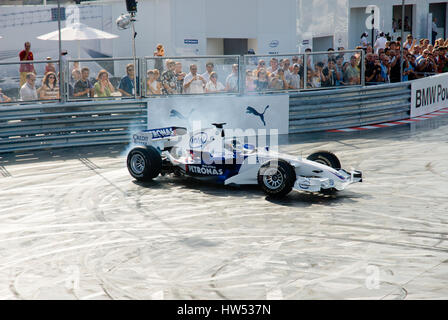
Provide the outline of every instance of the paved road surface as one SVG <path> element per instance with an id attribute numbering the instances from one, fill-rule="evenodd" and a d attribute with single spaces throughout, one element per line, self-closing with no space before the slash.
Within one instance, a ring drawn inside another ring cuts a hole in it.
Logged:
<path id="1" fill-rule="evenodd" d="M 136 183 L 127 173 L 123 146 L 48 151 L 1 156 L 0 164 L 0 299 L 323 299 L 448 299 L 448 117 L 401 127 L 346 134 L 339 133 L 290 136 L 280 150 L 298 155 L 324 149 L 336 152 L 346 169 L 357 168 L 365 173 L 365 181 L 333 197 L 295 192 L 283 201 L 270 201 L 256 188 L 231 189 L 199 184 L 190 180 L 166 177 L 147 184 Z"/>

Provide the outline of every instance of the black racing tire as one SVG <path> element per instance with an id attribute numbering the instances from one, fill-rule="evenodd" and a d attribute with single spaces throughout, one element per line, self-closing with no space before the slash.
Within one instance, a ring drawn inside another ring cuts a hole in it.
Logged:
<path id="1" fill-rule="evenodd" d="M 158 150 L 151 146 L 140 146 L 136 147 L 129 152 L 127 159 L 127 164 L 128 170 L 132 177 L 139 181 L 150 181 L 155 178 L 161 173 L 162 167 L 162 159 L 160 154 Z"/>
<path id="2" fill-rule="evenodd" d="M 337 170 L 339 170 L 342 168 L 340 160 L 337 157 L 334 153 L 326 151 L 319 151 L 315 153 L 314 153 L 309 156 L 308 156 L 307 160 L 313 161 L 318 163 L 323 164 Z"/>
<path id="3" fill-rule="evenodd" d="M 258 184 L 263 191 L 269 196 L 276 198 L 280 198 L 284 197 L 291 192 L 295 183 L 296 179 L 296 173 L 294 168 L 287 162 L 283 160 L 273 160 L 268 162 L 261 166 L 259 170 L 257 178 Z"/>

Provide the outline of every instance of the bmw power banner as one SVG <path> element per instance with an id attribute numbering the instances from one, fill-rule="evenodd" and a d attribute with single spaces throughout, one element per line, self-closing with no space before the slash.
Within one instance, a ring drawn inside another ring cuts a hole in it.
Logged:
<path id="1" fill-rule="evenodd" d="M 211 128 L 213 123 L 226 123 L 225 128 L 230 129 L 254 130 L 265 129 L 269 132 L 272 130 L 278 130 L 278 134 L 288 134 L 289 124 L 289 94 L 273 95 L 247 96 L 242 97 L 236 96 L 202 96 L 182 97 L 176 96 L 150 99 L 148 103 L 148 129 L 160 128 L 176 126 L 190 128 L 199 124 L 202 128 Z"/>
<path id="2" fill-rule="evenodd" d="M 411 118 L 434 112 L 444 108 L 448 107 L 448 74 L 443 74 L 441 75 L 435 76 L 418 80 L 412 82 L 411 112 Z"/>

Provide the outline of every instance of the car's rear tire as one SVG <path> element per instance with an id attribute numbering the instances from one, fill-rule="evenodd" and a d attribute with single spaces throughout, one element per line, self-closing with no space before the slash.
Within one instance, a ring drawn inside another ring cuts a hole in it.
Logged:
<path id="1" fill-rule="evenodd" d="M 131 176 L 140 181 L 149 181 L 157 177 L 161 173 L 162 165 L 162 159 L 160 154 L 158 150 L 151 146 L 140 146 L 131 150 L 128 155 L 127 160 L 127 166 Z"/>
<path id="2" fill-rule="evenodd" d="M 276 198 L 281 198 L 285 196 L 290 193 L 294 185 L 296 180 L 296 176 L 295 169 L 287 162 L 283 160 L 273 160 L 268 162 L 261 166 L 258 173 L 258 183 L 262 190 L 269 196 Z"/>
<path id="3" fill-rule="evenodd" d="M 342 168 L 340 160 L 337 157 L 334 153 L 326 151 L 319 151 L 315 153 L 314 153 L 309 156 L 308 156 L 307 160 L 313 161 L 318 163 L 323 164 L 337 170 L 339 170 Z"/>

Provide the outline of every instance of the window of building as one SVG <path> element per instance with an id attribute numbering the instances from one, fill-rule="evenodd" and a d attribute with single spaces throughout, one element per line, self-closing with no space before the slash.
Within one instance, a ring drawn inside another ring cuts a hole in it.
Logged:
<path id="1" fill-rule="evenodd" d="M 401 33 L 402 27 L 402 6 L 400 5 L 395 5 L 397 6 L 393 6 L 393 16 L 392 21 L 393 33 Z M 408 33 L 412 33 L 413 19 L 413 5 L 405 5 L 404 31 L 404 32 Z"/>

